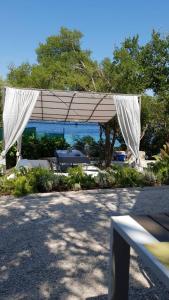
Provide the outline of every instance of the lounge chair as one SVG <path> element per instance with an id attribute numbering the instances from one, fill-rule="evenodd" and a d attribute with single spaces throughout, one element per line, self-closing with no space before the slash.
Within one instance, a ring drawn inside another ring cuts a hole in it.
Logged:
<path id="1" fill-rule="evenodd" d="M 56 150 L 55 153 L 56 158 L 58 167 L 59 170 L 64 171 L 69 167 L 74 165 L 83 164 L 90 164 L 90 161 L 88 157 L 83 154 L 83 153 L 78 150 L 72 149 L 74 150 Z"/>

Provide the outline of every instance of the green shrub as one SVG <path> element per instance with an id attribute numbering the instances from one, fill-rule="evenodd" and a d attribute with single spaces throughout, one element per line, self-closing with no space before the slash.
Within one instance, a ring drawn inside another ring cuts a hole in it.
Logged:
<path id="1" fill-rule="evenodd" d="M 169 145 L 167 142 L 166 145 L 163 146 L 163 149 L 160 150 L 160 154 L 157 156 L 156 157 L 157 161 L 151 167 L 151 169 L 155 174 L 157 178 L 157 180 L 163 184 L 169 184 Z"/>
<path id="2" fill-rule="evenodd" d="M 129 187 L 142 186 L 144 183 L 144 175 L 136 170 L 136 169 L 126 166 L 113 166 L 113 167 L 108 169 L 109 175 L 110 173 L 113 177 L 114 176 L 116 186 L 123 187 Z"/>
<path id="3" fill-rule="evenodd" d="M 34 190 L 38 192 L 45 192 L 58 191 L 62 189 L 67 189 L 67 185 L 66 178 L 65 176 L 56 175 L 50 170 L 43 168 L 34 168 L 29 171 L 27 175 L 29 181 Z"/>
<path id="4" fill-rule="evenodd" d="M 152 171 L 152 167 L 148 170 L 143 173 L 138 172 L 137 170 L 127 166 L 114 166 L 110 168 L 105 171 L 100 171 L 97 176 L 93 178 L 91 175 L 85 174 L 81 166 L 74 167 L 68 170 L 68 176 L 54 174 L 51 170 L 39 167 L 28 170 L 22 167 L 14 172 L 14 177 L 8 178 L 9 174 L 5 176 L 0 176 L 0 194 L 13 194 L 17 196 L 21 196 L 29 193 L 40 192 L 63 191 L 73 189 L 73 190 L 88 189 L 99 187 L 100 188 L 123 187 L 148 186 L 152 186 L 160 182 L 165 184 L 169 184 L 169 168 L 166 164 L 155 173 Z"/>
<path id="5" fill-rule="evenodd" d="M 154 173 L 154 172 L 150 170 L 146 170 L 144 173 L 144 185 L 149 186 L 153 186 L 159 183 L 159 179 L 157 177 Z"/>
<path id="6" fill-rule="evenodd" d="M 93 177 L 91 175 L 83 174 L 85 175 L 81 178 L 81 182 L 80 184 L 82 189 L 91 189 L 96 187 L 97 186 L 95 181 Z"/>
<path id="7" fill-rule="evenodd" d="M 26 194 L 35 192 L 36 191 L 32 185 L 29 179 L 28 173 L 24 168 L 20 170 L 14 170 L 10 171 L 12 172 L 11 174 L 14 174 L 13 178 L 9 178 L 9 176 L 10 174 L 4 176 L 0 177 L 0 193 L 3 194 L 13 194 L 17 196 L 21 196 Z"/>
<path id="8" fill-rule="evenodd" d="M 30 181 L 34 187 L 38 192 L 48 192 L 52 191 L 53 185 L 53 179 L 54 175 L 50 170 L 43 168 L 33 168 L 29 173 Z"/>
<path id="9" fill-rule="evenodd" d="M 27 184 L 31 187 L 31 191 L 36 192 L 49 192 L 54 191 L 67 190 L 67 180 L 66 176 L 55 175 L 52 171 L 47 169 L 38 167 L 39 168 L 35 168 L 28 171 L 26 176 L 27 180 Z"/>
<path id="10" fill-rule="evenodd" d="M 20 168 L 19 170 L 15 170 L 14 174 L 16 178 L 10 179 L 6 178 L 9 176 L 1 176 L 0 179 L 0 194 L 13 194 L 17 196 L 21 196 L 26 194 L 38 192 L 47 192 L 56 191 L 67 190 L 68 188 L 67 180 L 66 176 L 55 175 L 53 172 L 44 168 L 36 168 L 28 170 L 24 168 Z"/>
<path id="11" fill-rule="evenodd" d="M 31 193 L 35 192 L 34 191 L 34 190 L 33 186 L 31 186 L 29 181 L 28 180 L 26 176 L 20 175 L 22 176 L 20 176 L 14 180 L 14 189 L 13 194 L 16 196 L 20 196 L 25 195 Z"/>
<path id="12" fill-rule="evenodd" d="M 17 177 L 23 175 L 27 175 L 29 171 L 26 167 L 22 166 L 18 167 L 20 168 L 14 168 L 10 170 L 10 174 L 14 173 Z"/>
<path id="13" fill-rule="evenodd" d="M 40 174 L 38 177 L 36 174 L 36 187 L 38 192 L 51 192 L 53 189 L 53 176 L 48 174 Z"/>
<path id="14" fill-rule="evenodd" d="M 156 174 L 158 181 L 162 183 L 163 184 L 169 184 L 169 166 L 161 166 L 161 167 Z"/>
<path id="15" fill-rule="evenodd" d="M 63 191 L 68 190 L 68 186 L 67 177 L 63 175 L 54 175 L 53 178 L 53 191 Z"/>
<path id="16" fill-rule="evenodd" d="M 0 193 L 1 195 L 6 194 L 11 194 L 13 193 L 15 188 L 14 185 L 14 180 L 8 180 L 6 176 L 1 176 L 0 179 Z"/>
<path id="17" fill-rule="evenodd" d="M 68 187 L 71 189 L 76 190 L 82 188 L 87 189 L 94 188 L 96 185 L 94 179 L 93 180 L 92 176 L 88 175 L 85 174 L 81 166 L 76 166 L 78 167 L 70 168 L 68 170 L 68 175 L 67 179 Z"/>
<path id="18" fill-rule="evenodd" d="M 76 191 L 77 191 L 81 190 L 81 186 L 80 183 L 75 183 L 73 186 L 73 190 Z"/>
<path id="19" fill-rule="evenodd" d="M 169 143 L 166 143 L 165 146 L 164 144 L 162 149 L 160 149 L 160 158 L 163 160 L 167 160 L 169 164 Z"/>
<path id="20" fill-rule="evenodd" d="M 69 168 L 68 171 L 68 178 L 67 180 L 69 188 L 74 188 L 75 184 L 79 184 L 81 188 L 81 183 L 84 176 L 84 172 L 81 166 L 76 166 L 78 167 Z"/>
<path id="21" fill-rule="evenodd" d="M 96 177 L 95 176 L 95 181 L 98 186 L 98 187 L 103 188 L 110 188 L 114 186 L 115 186 L 115 179 L 114 174 L 109 171 L 109 172 L 104 171 L 100 171 Z"/>
<path id="22" fill-rule="evenodd" d="M 150 165 L 150 168 L 156 175 L 161 169 L 165 168 L 169 168 L 169 161 L 166 159 L 161 159 L 163 160 L 159 160 L 155 162 L 151 167 Z"/>

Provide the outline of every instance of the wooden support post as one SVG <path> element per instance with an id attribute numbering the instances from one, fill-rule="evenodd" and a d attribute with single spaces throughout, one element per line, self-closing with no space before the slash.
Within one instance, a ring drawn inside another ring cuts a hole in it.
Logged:
<path id="1" fill-rule="evenodd" d="M 16 164 L 22 157 L 22 135 L 18 138 L 17 142 L 17 146 L 16 159 Z"/>
<path id="2" fill-rule="evenodd" d="M 117 231 L 113 229 L 113 223 L 112 221 L 111 228 L 110 248 L 110 252 L 109 273 L 109 283 L 108 296 L 108 300 L 128 300 L 129 280 L 129 276 L 130 254 L 130 247 L 120 235 Z"/>
<path id="3" fill-rule="evenodd" d="M 140 108 L 140 114 L 141 112 L 141 96 L 138 96 L 138 100 Z"/>
<path id="4" fill-rule="evenodd" d="M 138 96 L 138 100 L 140 109 L 140 127 L 141 125 L 141 96 Z M 140 160 L 140 155 L 139 153 L 139 158 L 137 160 L 138 163 L 141 167 Z M 141 140 L 141 135 L 142 137 L 141 131 L 140 129 L 140 142 Z M 139 148 L 139 150 L 140 150 L 140 149 Z"/>

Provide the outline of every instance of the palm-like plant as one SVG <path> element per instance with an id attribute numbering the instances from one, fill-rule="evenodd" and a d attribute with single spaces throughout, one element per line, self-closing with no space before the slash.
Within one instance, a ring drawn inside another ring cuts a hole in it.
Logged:
<path id="1" fill-rule="evenodd" d="M 160 149 L 160 158 L 161 160 L 165 159 L 169 160 L 169 143 L 165 143 L 167 144 L 163 145 L 163 149 Z"/>
<path id="2" fill-rule="evenodd" d="M 153 166 L 152 169 L 159 178 L 161 183 L 169 183 L 169 143 L 166 143 L 160 151 L 160 154 L 156 156 L 155 157 L 157 161 Z"/>

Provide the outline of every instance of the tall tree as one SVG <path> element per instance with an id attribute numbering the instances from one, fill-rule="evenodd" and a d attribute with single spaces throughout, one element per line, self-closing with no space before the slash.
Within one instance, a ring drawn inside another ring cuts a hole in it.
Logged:
<path id="1" fill-rule="evenodd" d="M 102 63 L 102 71 L 107 81 L 104 80 L 103 87 L 105 83 L 105 87 L 109 92 L 128 93 L 142 93 L 144 90 L 144 86 L 145 86 L 142 73 L 142 68 L 139 63 L 139 57 L 141 49 L 138 42 L 138 36 L 134 36 L 136 37 L 126 39 L 122 44 L 120 48 L 116 48 L 113 54 L 113 59 L 111 63 L 110 59 L 105 59 Z M 111 121 L 106 124 L 101 125 L 106 137 L 105 146 L 105 158 L 106 166 L 110 165 L 114 148 L 115 141 L 118 136 L 121 142 L 122 140 L 122 136 L 121 138 L 119 126 L 117 121 L 117 117 L 114 117 Z"/>
<path id="2" fill-rule="evenodd" d="M 103 72 L 108 79 L 112 91 L 124 93 L 139 93 L 144 94 L 147 89 L 152 89 L 157 97 L 152 97 L 142 96 L 142 111 L 141 116 L 142 120 L 141 147 L 153 153 L 160 148 L 169 135 L 169 122 L 167 122 L 169 111 L 169 36 L 163 37 L 157 32 L 153 31 L 151 39 L 146 45 L 140 47 L 138 36 L 132 38 L 128 38 L 122 43 L 121 47 L 115 49 L 111 63 L 110 59 L 105 59 L 102 64 Z M 110 142 L 112 135 L 119 136 L 119 130 L 115 123 L 109 123 L 106 130 L 105 125 L 104 128 L 108 140 Z M 109 142 L 109 157 L 111 157 L 111 152 L 113 148 Z M 155 136 L 160 136 L 161 138 L 156 139 Z"/>
<path id="3" fill-rule="evenodd" d="M 163 36 L 158 32 L 153 31 L 152 33 L 151 40 L 141 48 L 141 54 L 140 52 L 139 62 L 142 67 L 143 71 L 143 75 L 145 79 L 147 89 L 152 89 L 156 95 L 169 93 L 169 35 Z"/>
<path id="4" fill-rule="evenodd" d="M 20 66 L 16 67 L 14 66 L 16 65 L 10 65 L 9 68 L 9 72 L 7 76 L 7 79 L 10 84 L 11 85 L 15 87 L 29 87 L 33 86 L 32 77 L 31 79 L 32 66 L 28 63 L 22 63 Z"/>
<path id="5" fill-rule="evenodd" d="M 153 31 L 150 41 L 142 47 L 139 59 L 141 65 L 143 69 L 143 75 L 145 79 L 146 84 L 145 88 L 152 90 L 154 94 L 154 98 L 148 100 L 145 107 L 143 102 L 142 116 L 144 113 L 144 109 L 149 106 L 149 116 L 151 116 L 151 122 L 147 122 L 147 130 L 145 131 L 145 135 L 141 141 L 141 146 L 151 155 L 157 153 L 165 142 L 169 140 L 169 123 L 168 119 L 169 113 L 169 35 L 163 36 L 158 32 Z"/>
<path id="6" fill-rule="evenodd" d="M 82 49 L 81 46 L 82 33 L 76 30 L 72 30 L 72 31 L 62 27 L 58 35 L 48 37 L 45 43 L 40 43 L 38 48 L 36 50 L 38 63 L 32 66 L 28 64 L 23 64 L 18 68 L 12 67 L 8 76 L 9 81 L 14 85 L 25 86 L 26 81 L 29 86 L 41 88 L 47 88 L 73 90 L 97 90 L 96 83 L 98 75 L 97 70 L 98 66 L 97 62 L 91 59 L 91 51 Z"/>

